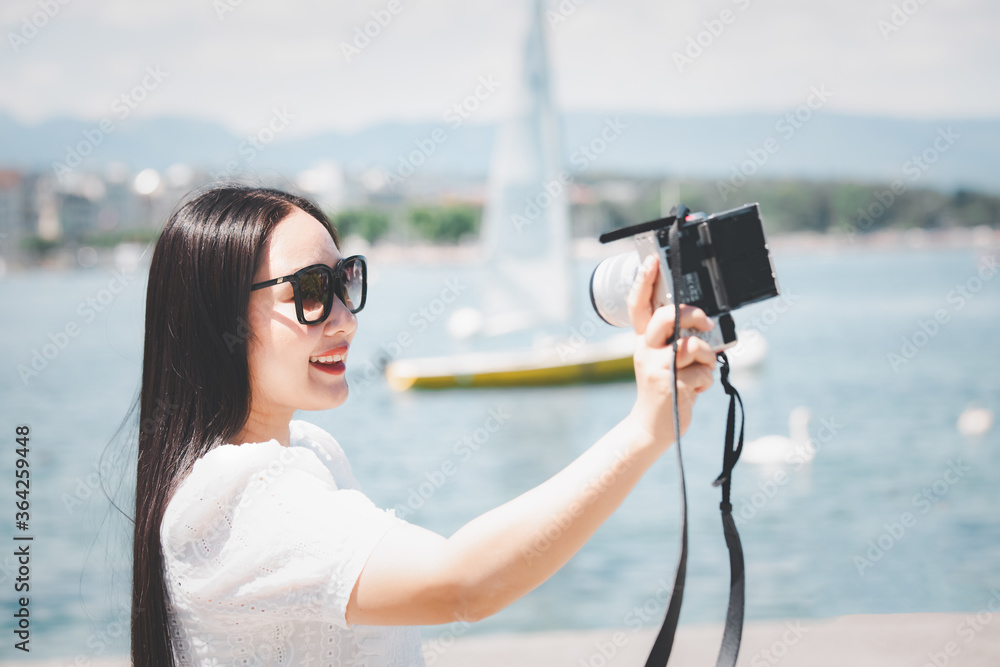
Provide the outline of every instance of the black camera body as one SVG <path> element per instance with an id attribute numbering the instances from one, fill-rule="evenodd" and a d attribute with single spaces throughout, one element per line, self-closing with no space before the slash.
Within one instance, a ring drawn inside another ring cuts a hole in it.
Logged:
<path id="1" fill-rule="evenodd" d="M 625 301 L 641 263 L 650 255 L 657 256 L 660 267 L 653 298 L 655 306 L 672 304 L 676 300 L 699 308 L 716 321 L 716 326 L 710 333 L 683 329 L 680 335 L 695 335 L 706 340 L 716 352 L 736 344 L 735 326 L 730 313 L 739 307 L 776 296 L 780 293 L 770 252 L 765 238 L 758 203 L 710 215 L 699 213 L 685 215 L 679 226 L 680 282 L 673 286 L 670 258 L 669 230 L 677 218 L 672 216 L 609 232 L 599 237 L 602 243 L 633 237 L 637 250 L 607 258 L 594 269 L 590 287 L 592 304 L 602 319 L 615 326 L 631 326 Z"/>

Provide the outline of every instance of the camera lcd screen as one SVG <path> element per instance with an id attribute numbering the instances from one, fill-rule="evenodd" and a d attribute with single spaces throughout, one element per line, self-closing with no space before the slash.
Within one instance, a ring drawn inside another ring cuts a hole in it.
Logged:
<path id="1" fill-rule="evenodd" d="M 778 295 L 779 291 L 757 204 L 752 204 L 697 220 L 690 220 L 681 227 L 681 284 L 675 287 L 676 296 L 680 302 L 697 306 L 711 316 L 734 310 L 741 306 Z M 661 248 L 668 248 L 668 230 L 662 227 L 656 234 Z"/>
<path id="2" fill-rule="evenodd" d="M 729 303 L 730 310 L 778 295 L 779 291 L 773 265 L 764 234 L 758 206 L 754 204 L 743 208 L 718 214 L 708 219 L 713 248 Z"/>

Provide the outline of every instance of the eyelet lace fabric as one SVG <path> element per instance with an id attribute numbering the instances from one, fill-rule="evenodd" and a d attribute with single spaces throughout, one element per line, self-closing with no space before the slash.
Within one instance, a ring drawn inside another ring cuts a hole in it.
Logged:
<path id="1" fill-rule="evenodd" d="M 290 447 L 274 441 L 218 446 L 197 461 L 168 504 L 161 526 L 169 623 L 176 664 L 183 667 L 280 666 L 338 667 L 343 666 L 397 667 L 424 666 L 418 629 L 409 627 L 347 625 L 345 618 L 348 599 L 372 550 L 386 532 L 403 521 L 390 510 L 379 510 L 360 490 L 341 447 L 325 430 L 298 419 L 290 423 Z"/>

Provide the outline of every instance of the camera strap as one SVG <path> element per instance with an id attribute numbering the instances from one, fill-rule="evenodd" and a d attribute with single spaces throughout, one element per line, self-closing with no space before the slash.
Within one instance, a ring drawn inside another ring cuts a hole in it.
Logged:
<path id="1" fill-rule="evenodd" d="M 722 384 L 730 397 L 722 471 L 712 485 L 722 487 L 722 501 L 720 505 L 725 539 L 730 556 L 730 594 L 725 627 L 716 667 L 735 667 L 741 641 L 744 613 L 744 566 L 741 542 L 732 515 L 730 492 L 732 471 L 742 451 L 744 434 L 744 417 L 742 400 L 729 380 L 730 365 L 724 352 L 717 354 Z M 672 337 L 673 357 L 672 363 L 674 436 L 680 479 L 682 520 L 681 525 L 681 549 L 672 592 L 665 618 L 646 662 L 646 667 L 665 667 L 670 656 L 678 623 L 686 575 L 687 551 L 688 539 L 686 489 L 681 447 L 676 364 L 678 338 L 676 334 Z M 668 255 L 673 285 L 681 285 L 680 239 L 680 226 L 686 217 L 687 209 L 683 205 L 670 212 L 676 216 L 668 231 Z M 735 436 L 735 410 L 737 401 L 740 406 L 740 429 L 738 443 Z M 674 297 L 674 322 L 679 323 L 679 300 Z"/>
<path id="2" fill-rule="evenodd" d="M 732 514 L 732 506 L 730 502 L 730 492 L 732 472 L 742 452 L 744 437 L 745 414 L 741 398 L 729 380 L 730 364 L 724 352 L 717 354 L 720 371 L 720 378 L 726 392 L 730 396 L 723 461 L 723 470 L 712 485 L 722 487 L 722 499 L 720 506 L 724 534 L 730 558 L 730 592 L 725 627 L 716 667 L 732 667 L 736 662 L 741 641 L 744 616 L 745 594 L 744 562 L 741 541 Z M 738 440 L 734 447 L 735 425 L 735 409 L 738 401 L 740 412 L 740 427 Z"/>

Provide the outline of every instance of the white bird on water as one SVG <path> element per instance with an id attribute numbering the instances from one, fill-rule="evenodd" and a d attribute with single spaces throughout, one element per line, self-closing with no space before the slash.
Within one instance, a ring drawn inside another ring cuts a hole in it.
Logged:
<path id="1" fill-rule="evenodd" d="M 989 431 L 993 423 L 993 414 L 991 410 L 974 404 L 967 407 L 960 415 L 957 422 L 957 429 L 963 436 L 970 437 L 982 435 Z"/>
<path id="2" fill-rule="evenodd" d="M 766 435 L 744 444 L 740 460 L 753 464 L 770 465 L 812 460 L 815 455 L 816 450 L 810 440 L 809 431 L 810 412 L 808 408 L 800 406 L 794 409 L 789 416 L 789 437 L 778 435 Z"/>

